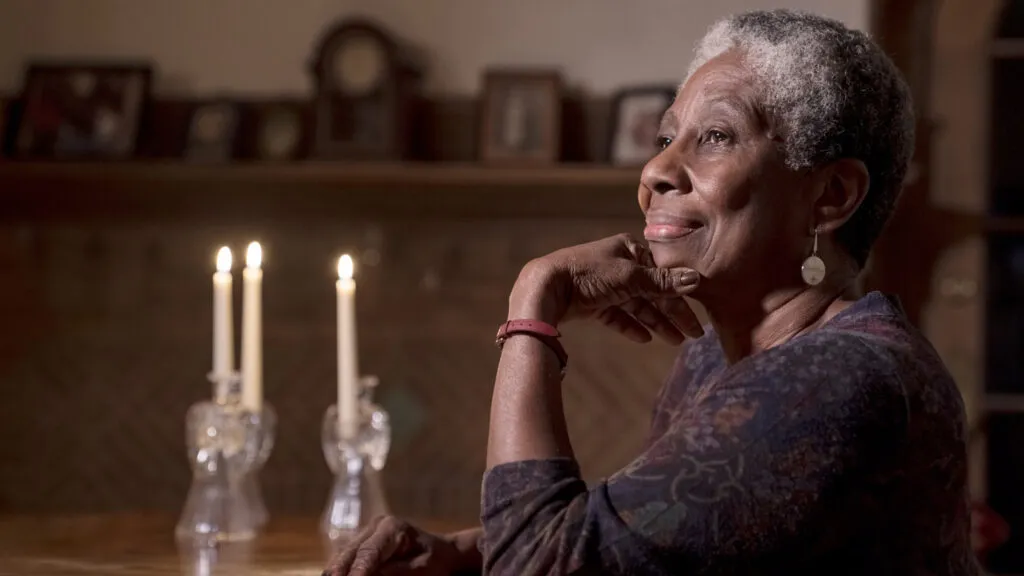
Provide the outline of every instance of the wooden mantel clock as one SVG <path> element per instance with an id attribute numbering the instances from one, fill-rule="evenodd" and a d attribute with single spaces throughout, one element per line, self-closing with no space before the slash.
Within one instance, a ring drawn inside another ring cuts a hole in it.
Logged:
<path id="1" fill-rule="evenodd" d="M 419 99 L 423 65 L 416 51 L 399 41 L 373 22 L 362 19 L 345 19 L 332 26 L 320 41 L 310 65 L 315 87 L 314 106 L 315 122 L 313 156 L 320 159 L 351 160 L 400 160 L 408 157 L 411 151 L 414 113 Z"/>

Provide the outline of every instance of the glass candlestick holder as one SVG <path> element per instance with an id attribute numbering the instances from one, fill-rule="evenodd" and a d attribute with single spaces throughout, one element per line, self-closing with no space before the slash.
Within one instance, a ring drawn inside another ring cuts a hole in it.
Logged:
<path id="1" fill-rule="evenodd" d="M 177 539 L 181 542 L 199 546 L 209 546 L 219 542 L 244 541 L 254 537 L 257 525 L 252 506 L 243 489 L 243 481 L 259 458 L 262 445 L 261 429 L 251 414 L 241 408 L 238 402 L 238 373 L 213 377 L 215 391 L 213 400 L 198 402 L 189 408 L 186 418 L 186 443 L 193 472 L 192 483 L 180 518 L 175 531 Z"/>
<path id="2" fill-rule="evenodd" d="M 374 518 L 388 513 L 388 507 L 379 473 L 384 466 L 391 444 L 391 429 L 387 412 L 372 402 L 372 391 L 378 382 L 375 376 L 361 379 L 361 393 L 357 413 L 358 418 L 350 436 L 344 433 L 346 426 L 340 419 L 337 405 L 330 406 L 325 413 L 322 428 L 322 446 L 326 461 L 334 476 L 333 482 L 321 523 L 322 534 L 331 542 L 347 539 Z"/>
<path id="3" fill-rule="evenodd" d="M 249 503 L 256 527 L 261 528 L 267 523 L 269 516 L 262 496 L 262 492 L 259 481 L 259 473 L 272 452 L 275 436 L 277 420 L 276 413 L 271 405 L 263 403 L 261 410 L 257 412 L 246 412 L 253 428 L 256 432 L 252 440 L 257 444 L 251 448 L 256 452 L 256 457 L 251 467 L 242 480 L 243 495 Z"/>

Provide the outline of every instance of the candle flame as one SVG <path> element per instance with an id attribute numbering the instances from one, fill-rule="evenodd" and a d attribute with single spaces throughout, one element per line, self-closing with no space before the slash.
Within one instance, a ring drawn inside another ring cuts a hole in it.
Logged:
<path id="1" fill-rule="evenodd" d="M 216 268 L 218 272 L 230 272 L 232 267 L 232 255 L 231 250 L 225 246 L 219 249 L 216 259 Z"/>
<path id="2" fill-rule="evenodd" d="M 340 256 L 338 263 L 338 267 L 337 267 L 339 279 L 344 280 L 352 279 L 354 272 L 354 262 L 351 256 L 347 254 Z"/>
<path id="3" fill-rule="evenodd" d="M 252 242 L 248 245 L 246 257 L 246 266 L 252 268 L 259 268 L 262 263 L 262 250 L 261 245 L 257 242 Z"/>

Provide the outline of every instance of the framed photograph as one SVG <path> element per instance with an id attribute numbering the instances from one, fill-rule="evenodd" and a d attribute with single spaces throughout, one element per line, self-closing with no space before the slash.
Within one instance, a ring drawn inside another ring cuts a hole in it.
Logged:
<path id="1" fill-rule="evenodd" d="M 240 119 L 239 105 L 226 100 L 215 100 L 196 104 L 190 115 L 187 137 L 183 156 L 188 160 L 202 162 L 229 162 L 234 156 Z"/>
<path id="2" fill-rule="evenodd" d="M 150 92 L 152 72 L 148 65 L 119 64 L 115 65 L 74 64 L 66 65 L 36 64 L 29 67 L 23 92 L 24 107 L 14 148 L 17 156 L 76 159 L 124 159 L 134 155 L 139 135 L 140 122 Z"/>
<path id="3" fill-rule="evenodd" d="M 641 166 L 657 154 L 659 150 L 656 141 L 661 120 L 665 112 L 671 105 L 675 98 L 676 88 L 672 86 L 650 86 L 625 89 L 619 92 L 613 100 L 609 160 L 612 164 L 622 166 Z"/>
<path id="4" fill-rule="evenodd" d="M 562 83 L 559 73 L 551 71 L 490 71 L 485 75 L 483 99 L 481 112 L 480 159 L 486 162 L 500 162 L 553 163 L 559 160 L 561 149 L 562 99 Z"/>
<path id="5" fill-rule="evenodd" d="M 251 133 L 252 143 L 252 158 L 264 161 L 294 161 L 305 157 L 308 153 L 311 139 L 310 120 L 310 107 L 306 102 L 283 100 L 253 104 L 250 114 L 252 123 Z"/>

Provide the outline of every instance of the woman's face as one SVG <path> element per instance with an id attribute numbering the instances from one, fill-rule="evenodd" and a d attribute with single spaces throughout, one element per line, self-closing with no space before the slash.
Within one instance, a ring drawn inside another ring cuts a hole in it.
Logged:
<path id="1" fill-rule="evenodd" d="M 799 277 L 800 264 L 809 254 L 812 228 L 813 180 L 808 174 L 791 170 L 785 166 L 779 139 L 775 137 L 757 100 L 753 78 L 737 55 L 728 53 L 708 62 L 689 79 L 662 121 L 658 140 L 663 150 L 644 167 L 639 190 L 639 203 L 646 217 L 645 234 L 658 267 L 688 267 L 699 271 L 706 280 L 701 288 L 729 283 L 731 289 L 760 287 Z"/>

